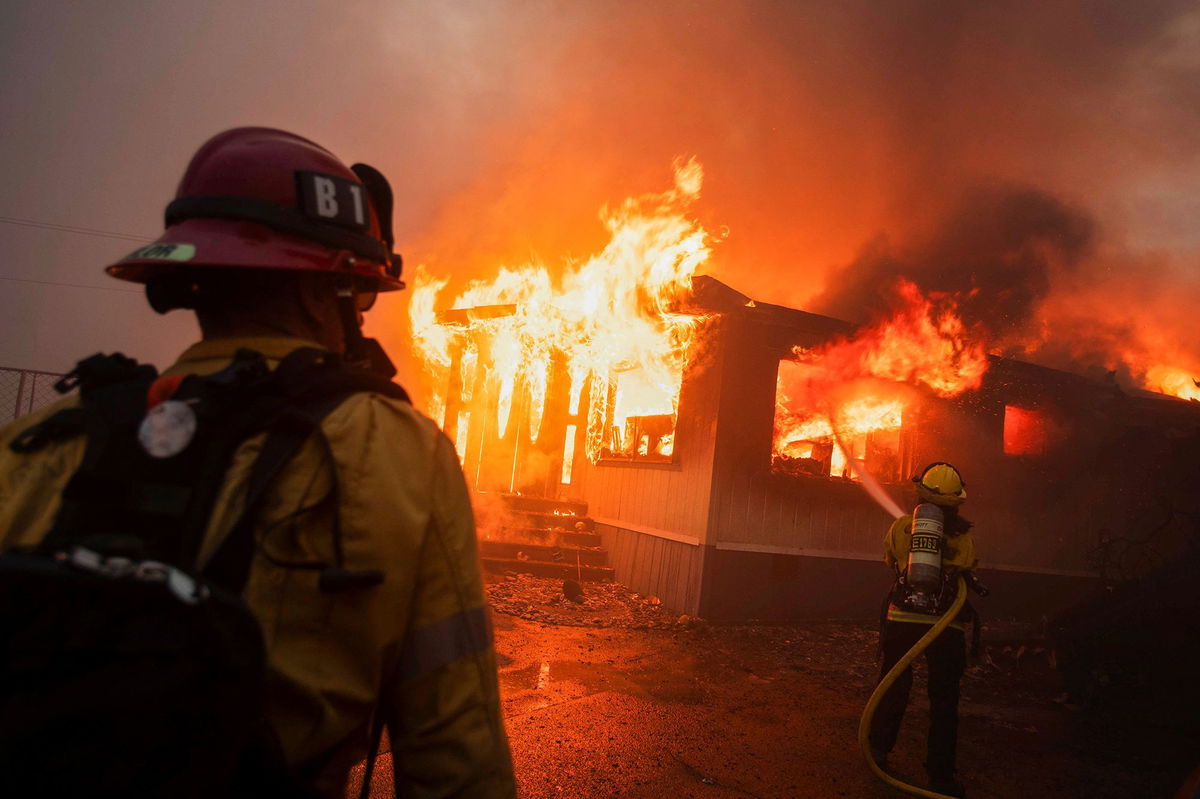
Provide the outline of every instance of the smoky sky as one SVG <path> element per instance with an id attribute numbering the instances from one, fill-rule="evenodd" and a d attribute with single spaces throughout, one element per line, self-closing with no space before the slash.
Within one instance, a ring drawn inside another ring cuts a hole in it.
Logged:
<path id="1" fill-rule="evenodd" d="M 457 282 L 494 273 L 497 265 L 585 257 L 604 245 L 599 206 L 669 187 L 672 160 L 694 154 L 705 166 L 706 185 L 693 211 L 710 230 L 722 232 L 707 271 L 757 299 L 858 317 L 883 277 L 904 265 L 938 286 L 972 286 L 995 296 L 993 324 L 1016 329 L 1083 275 L 1108 287 L 1127 257 L 1150 282 L 1169 289 L 1198 270 L 1200 204 L 1200 11 L 1185 2 L 846 2 L 561 1 L 396 3 L 383 0 L 114 3 L 9 2 L 0 36 L 1 216 L 153 238 L 190 153 L 209 136 L 232 125 L 276 125 L 316 140 L 346 160 L 373 163 L 392 179 L 397 194 L 396 233 L 406 260 Z M 0 364 L 57 370 L 97 348 L 116 349 L 164 364 L 197 334 L 186 314 L 156 317 L 136 292 L 103 276 L 99 267 L 137 246 L 135 242 L 1 223 L 3 322 Z M 367 324 L 402 364 L 407 351 L 404 295 L 382 299 Z"/>
<path id="2" fill-rule="evenodd" d="M 977 329 L 993 344 L 1002 344 L 1006 337 L 1019 336 L 1035 321 L 1037 308 L 1051 291 L 1053 277 L 1077 279 L 1096 235 L 1096 225 L 1088 214 L 1040 191 L 1028 188 L 991 186 L 972 189 L 950 211 L 931 240 L 896 248 L 884 237 L 870 242 L 853 262 L 831 274 L 826 290 L 809 303 L 812 310 L 859 323 L 887 312 L 896 300 L 894 288 L 897 279 L 907 278 L 927 292 L 952 293 L 961 297 L 958 306 L 966 324 Z"/>

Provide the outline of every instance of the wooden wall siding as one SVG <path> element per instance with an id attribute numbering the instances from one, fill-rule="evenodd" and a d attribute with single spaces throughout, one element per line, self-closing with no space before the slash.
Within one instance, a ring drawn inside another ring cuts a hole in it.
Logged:
<path id="1" fill-rule="evenodd" d="M 723 363 L 721 348 L 715 344 L 701 349 L 700 354 L 685 368 L 676 437 L 676 462 L 672 464 L 632 464 L 618 463 L 586 464 L 578 470 L 580 477 L 572 493 L 588 503 L 590 516 L 628 522 L 633 527 L 648 527 L 688 536 L 703 541 L 707 533 L 717 409 Z M 719 323 L 714 319 L 704 333 L 702 342 L 717 342 L 721 339 L 714 332 Z"/>
<path id="2" fill-rule="evenodd" d="M 860 486 L 849 481 L 815 477 L 794 477 L 761 471 L 726 476 L 721 485 L 722 493 L 713 500 L 721 507 L 714 519 L 715 531 L 714 542 L 718 548 L 741 548 L 762 551 L 874 559 L 881 556 L 881 542 L 892 518 L 867 497 Z"/>
<path id="3" fill-rule="evenodd" d="M 597 529 L 609 553 L 610 563 L 614 568 L 618 580 L 644 595 L 658 596 L 667 607 L 676 612 L 697 615 L 699 606 L 700 584 L 703 565 L 703 547 L 681 543 L 605 524 L 597 524 Z"/>
<path id="4" fill-rule="evenodd" d="M 753 619 L 775 622 L 787 622 L 816 618 L 856 618 L 866 621 L 877 620 L 880 604 L 891 584 L 890 573 L 883 563 L 843 559 L 718 550 L 705 553 L 705 591 L 700 616 L 717 622 Z M 989 598 L 970 597 L 984 618 L 1012 617 L 1037 621 L 1074 605 L 1099 592 L 1099 582 L 1091 578 L 989 570 L 980 570 L 980 578 L 992 589 Z"/>
<path id="5" fill-rule="evenodd" d="M 767 551 L 816 552 L 870 558 L 876 557 L 890 518 L 853 483 L 841 479 L 796 477 L 772 473 L 770 465 L 775 406 L 775 393 L 779 362 L 793 344 L 817 344 L 816 336 L 799 340 L 779 335 L 779 331 L 741 320 L 728 326 L 726 367 L 723 373 L 709 521 L 709 543 L 728 548 L 758 548 Z"/>

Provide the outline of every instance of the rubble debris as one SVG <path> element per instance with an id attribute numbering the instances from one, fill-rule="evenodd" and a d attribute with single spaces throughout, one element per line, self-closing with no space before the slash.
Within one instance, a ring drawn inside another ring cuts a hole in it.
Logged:
<path id="1" fill-rule="evenodd" d="M 583 603 L 584 599 L 584 591 L 579 582 L 568 579 L 563 581 L 562 586 L 563 594 L 569 600 L 577 604 Z"/>
<path id="2" fill-rule="evenodd" d="M 658 596 L 644 597 L 623 584 L 612 582 L 588 582 L 586 587 L 575 580 L 541 577 L 510 571 L 485 585 L 490 605 L 495 612 L 549 624 L 569 626 L 639 629 L 704 629 L 701 620 L 688 616 L 680 616 L 665 607 Z"/>

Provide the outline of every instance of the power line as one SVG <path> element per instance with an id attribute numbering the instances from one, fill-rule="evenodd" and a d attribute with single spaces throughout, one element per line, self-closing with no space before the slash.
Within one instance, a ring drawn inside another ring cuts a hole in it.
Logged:
<path id="1" fill-rule="evenodd" d="M 0 280 L 15 282 L 19 282 L 54 286 L 58 286 L 129 293 L 142 293 L 141 290 L 115 287 L 100 286 L 62 282 L 28 279 L 0 276 Z"/>
<path id="2" fill-rule="evenodd" d="M 0 222 L 7 224 L 83 235 L 144 243 L 152 242 L 153 239 L 136 235 L 26 219 L 0 216 Z M 141 290 L 104 286 L 0 276 L 0 280 L 52 286 L 67 287 L 128 293 L 141 293 Z"/>
<path id="3" fill-rule="evenodd" d="M 154 240 L 148 237 L 131 234 L 115 232 L 33 220 L 0 216 L 0 222 L 7 224 L 42 229 L 73 233 L 83 235 L 139 242 L 150 242 Z"/>

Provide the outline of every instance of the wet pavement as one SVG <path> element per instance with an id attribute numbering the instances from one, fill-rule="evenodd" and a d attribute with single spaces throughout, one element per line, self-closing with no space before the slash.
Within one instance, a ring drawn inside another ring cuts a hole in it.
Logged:
<path id="1" fill-rule="evenodd" d="M 721 628 L 669 631 L 560 627 L 498 615 L 497 639 L 504 706 L 522 797 L 889 797 L 902 795 L 876 782 L 867 772 L 857 749 L 857 721 L 875 680 L 873 631 L 861 623 L 820 623 L 801 628 Z M 1122 729 L 1056 702 L 1057 686 L 1045 657 L 996 643 L 992 666 L 978 666 L 964 679 L 960 737 L 960 772 L 973 797 L 1122 797 L 1167 797 L 1184 776 L 1187 752 L 1196 746 L 1165 731 Z M 927 707 L 919 682 L 891 765 L 900 777 L 921 784 Z M 1164 748 L 1146 746 L 1146 734 L 1175 738 Z"/>
<path id="2" fill-rule="evenodd" d="M 816 622 L 794 627 L 712 626 L 667 614 L 646 597 L 622 596 L 619 587 L 590 593 L 591 607 L 561 605 L 546 582 L 511 580 L 494 616 L 503 705 L 521 796 L 536 799 L 555 797 L 862 797 L 874 799 L 902 796 L 869 776 L 857 750 L 857 721 L 876 678 L 874 629 L 868 623 Z M 1100 713 L 1065 705 L 1048 653 L 1026 627 L 995 625 L 985 632 L 985 657 L 964 676 L 960 734 L 960 775 L 973 798 L 1130 799 L 1169 797 L 1198 756 L 1196 732 L 1116 713 Z M 928 720 L 920 664 L 911 704 L 891 765 L 897 776 L 923 785 L 924 736 Z M 372 796 L 391 796 L 391 790 L 380 784 Z M 555 624 L 534 620 L 558 613 Z"/>

